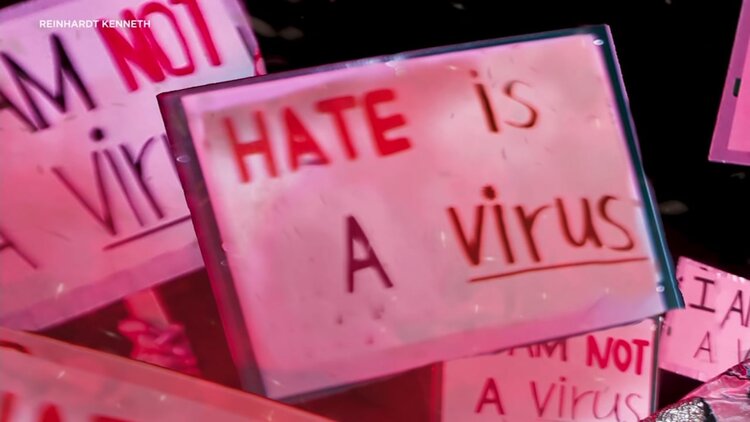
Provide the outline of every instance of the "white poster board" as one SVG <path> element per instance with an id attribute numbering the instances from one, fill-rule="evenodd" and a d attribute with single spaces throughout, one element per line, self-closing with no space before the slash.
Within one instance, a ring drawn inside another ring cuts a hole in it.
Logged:
<path id="1" fill-rule="evenodd" d="M 656 323 L 648 319 L 637 324 L 600 331 L 576 337 L 510 349 L 497 354 L 445 362 L 442 373 L 442 420 L 448 422 L 457 421 L 566 421 L 589 422 L 600 421 L 623 422 L 636 422 L 650 415 L 652 411 L 655 364 Z"/>
<path id="2" fill-rule="evenodd" d="M 659 364 L 661 368 L 702 381 L 706 381 L 720 374 L 729 368 L 750 358 L 750 280 L 711 267 L 681 256 L 678 265 L 678 281 L 687 306 L 683 309 L 670 312 L 666 316 L 662 338 Z"/>
<path id="3" fill-rule="evenodd" d="M 325 419 L 264 398 L 244 393 L 160 368 L 23 333 L 0 329 L 0 419 L 4 422 L 18 422 L 85 421 L 89 422 L 204 421 L 254 421 L 321 422 Z"/>
<path id="4" fill-rule="evenodd" d="M 209 1 L 205 0 L 157 1 L 135 0 L 37 0 L 0 10 L 0 156 L 4 157 L 0 170 L 0 325 L 29 329 L 48 326 L 202 266 L 187 206 L 170 157 L 155 96 L 159 92 L 255 75 L 260 64 L 246 15 L 236 0 Z"/>
<path id="5" fill-rule="evenodd" d="M 616 73 L 606 28 L 591 28 L 505 41 L 492 41 L 261 78 L 255 78 L 159 96 L 171 143 L 183 162 L 178 164 L 211 276 L 218 289 L 232 288 L 238 307 L 222 306 L 235 349 L 241 368 L 257 367 L 267 395 L 285 397 L 371 378 L 435 362 L 639 320 L 662 312 L 677 303 L 649 198 L 639 168 L 622 92 L 613 78 Z"/>

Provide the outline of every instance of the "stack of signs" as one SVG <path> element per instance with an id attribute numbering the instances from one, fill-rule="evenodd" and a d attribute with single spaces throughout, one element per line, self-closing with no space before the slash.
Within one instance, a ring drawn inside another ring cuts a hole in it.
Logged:
<path id="1" fill-rule="evenodd" d="M 606 27 L 597 27 L 455 46 L 202 87 L 160 96 L 160 104 L 209 272 L 221 295 L 221 304 L 245 387 L 275 397 L 289 397 L 389 374 L 438 361 L 474 355 L 640 320 L 680 305 L 638 158 L 636 144 Z"/>
<path id="2" fill-rule="evenodd" d="M 710 153 L 710 160 L 745 165 L 750 165 L 750 0 L 744 0 L 729 69 L 723 91 L 722 99 Z"/>
<path id="3" fill-rule="evenodd" d="M 442 375 L 442 421 L 494 421 L 503 418 L 514 421 L 588 421 L 637 422 L 653 412 L 657 324 L 649 318 L 638 324 L 596 332 L 581 336 L 506 350 L 499 354 L 452 361 L 444 364 Z"/>
<path id="4" fill-rule="evenodd" d="M 0 328 L 0 419 L 4 422 L 38 421 L 43 422 L 58 421 L 124 422 L 133 421 L 275 421 L 324 421 L 324 419 L 263 398 L 240 392 L 152 366 L 15 331 Z"/>
<path id="5" fill-rule="evenodd" d="M 659 366 L 663 368 L 702 381 L 707 381 L 735 365 L 750 358 L 750 280 L 731 274 L 685 258 L 680 258 L 678 265 L 678 275 L 679 285 L 687 305 L 686 309 L 667 313 L 662 338 Z"/>
<path id="6" fill-rule="evenodd" d="M 185 200 L 168 151 L 155 96 L 159 92 L 255 75 L 259 61 L 246 15 L 236 0 L 38 0 L 0 10 L 0 156 L 5 157 L 0 170 L 0 325 L 29 329 L 44 327 L 203 266 Z"/>

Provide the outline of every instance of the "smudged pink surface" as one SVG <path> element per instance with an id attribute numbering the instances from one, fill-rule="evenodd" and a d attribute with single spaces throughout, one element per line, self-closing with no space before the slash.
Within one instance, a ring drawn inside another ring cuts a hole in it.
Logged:
<path id="1" fill-rule="evenodd" d="M 471 421 L 496 421 L 502 417 L 512 421 L 630 421 L 642 419 L 651 413 L 655 370 L 655 344 L 656 324 L 649 318 L 637 324 L 600 331 L 581 336 L 524 347 L 519 347 L 496 354 L 445 362 L 443 372 L 442 420 L 446 422 Z"/>

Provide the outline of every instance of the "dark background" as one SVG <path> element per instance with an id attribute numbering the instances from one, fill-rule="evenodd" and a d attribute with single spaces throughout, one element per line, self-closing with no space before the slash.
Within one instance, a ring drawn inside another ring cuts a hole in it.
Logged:
<path id="1" fill-rule="evenodd" d="M 269 71 L 273 72 L 449 44 L 596 24 L 608 24 L 612 31 L 638 135 L 645 170 L 656 192 L 672 257 L 685 256 L 735 274 L 750 277 L 750 168 L 709 162 L 707 158 L 742 0 L 601 0 L 597 1 L 479 0 L 448 1 L 336 0 L 245 0 Z M 205 378 L 236 387 L 236 378 L 223 340 L 215 304 L 204 299 L 210 296 L 210 287 L 203 271 L 166 284 L 158 289 L 173 318 L 185 324 Z M 412 408 L 430 406 L 422 398 L 430 396 L 428 382 L 432 373 L 430 368 L 416 371 L 348 393 L 344 400 L 328 399 L 304 407 L 335 417 L 349 412 L 343 408 L 370 407 L 373 415 L 389 414 L 398 419 L 416 419 L 422 414 Z M 116 334 L 116 322 L 127 314 L 120 303 L 46 331 L 47 335 L 127 356 L 130 344 Z M 664 371 L 662 378 L 660 406 L 675 401 L 699 383 Z M 0 6 L 16 2 L 0 0 Z"/>

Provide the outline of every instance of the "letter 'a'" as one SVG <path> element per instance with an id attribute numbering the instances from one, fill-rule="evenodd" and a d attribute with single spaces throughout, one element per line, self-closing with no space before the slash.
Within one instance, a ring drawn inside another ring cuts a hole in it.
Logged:
<path id="1" fill-rule="evenodd" d="M 347 269 L 348 279 L 347 288 L 349 293 L 354 293 L 354 276 L 357 271 L 371 267 L 376 271 L 387 288 L 393 287 L 393 283 L 391 282 L 375 252 L 372 248 L 367 237 L 359 224 L 353 216 L 347 216 L 347 237 L 348 241 L 347 254 Z M 356 259 L 354 256 L 354 243 L 356 239 L 364 248 L 367 254 L 364 259 Z"/>

